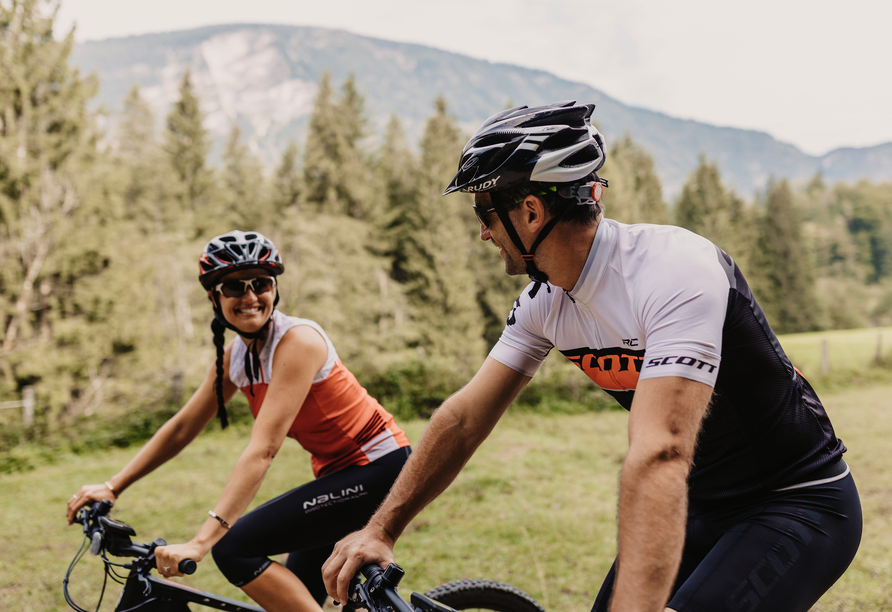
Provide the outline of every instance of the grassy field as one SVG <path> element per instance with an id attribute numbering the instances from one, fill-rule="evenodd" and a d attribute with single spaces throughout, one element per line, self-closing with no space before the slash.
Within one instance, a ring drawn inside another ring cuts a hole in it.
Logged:
<path id="1" fill-rule="evenodd" d="M 841 387 L 851 383 L 866 382 L 887 379 L 892 371 L 888 366 L 892 363 L 892 327 L 803 333 L 778 336 L 785 351 L 796 366 L 809 380 L 823 382 L 826 386 Z M 877 367 L 877 356 L 885 367 Z M 825 343 L 826 347 L 826 362 L 823 356 Z"/>
<path id="2" fill-rule="evenodd" d="M 398 545 L 397 560 L 409 571 L 402 591 L 424 590 L 450 580 L 479 577 L 507 581 L 531 593 L 549 610 L 588 610 L 615 553 L 615 509 L 618 470 L 626 449 L 626 414 L 618 410 L 592 414 L 543 416 L 526 413 L 508 414 L 451 488 L 415 521 Z M 28 472 L 0 476 L 0 514 L 5 537 L 0 538 L 0 609 L 41 612 L 67 610 L 60 586 L 67 566 L 81 540 L 79 532 L 64 525 L 64 503 L 81 483 L 102 482 L 135 452 L 131 448 L 78 456 Z M 852 567 L 816 607 L 815 611 L 892 610 L 892 470 L 888 470 L 892 420 L 892 385 L 828 394 L 823 397 L 839 434 L 851 451 L 846 455 L 861 492 L 865 517 L 864 539 Z M 246 439 L 247 429 L 232 429 L 202 436 L 177 459 L 130 489 L 119 501 L 114 515 L 135 527 L 140 542 L 161 536 L 174 543 L 191 537 L 212 507 Z M 258 497 L 258 503 L 311 477 L 307 455 L 291 442 L 281 451 Z M 81 606 L 94 608 L 100 585 L 100 561 L 88 556 L 75 571 L 71 589 Z M 241 593 L 222 579 L 209 556 L 187 584 L 241 599 Z M 103 609 L 112 610 L 120 588 L 111 584 Z M 410 438 L 417 441 L 424 423 L 409 423 Z"/>

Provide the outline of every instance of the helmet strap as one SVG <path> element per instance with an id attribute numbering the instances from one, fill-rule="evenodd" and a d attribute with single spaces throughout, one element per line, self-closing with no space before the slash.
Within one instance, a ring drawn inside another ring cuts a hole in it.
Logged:
<path id="1" fill-rule="evenodd" d="M 511 240 L 521 253 L 521 257 L 526 263 L 527 273 L 535 283 L 548 283 L 548 276 L 543 271 L 539 270 L 534 261 L 536 249 L 565 215 L 570 205 L 566 206 L 559 214 L 551 219 L 541 230 L 528 251 L 519 236 L 510 218 L 508 211 L 500 205 L 496 205 L 495 210 Z M 537 285 L 534 291 L 539 291 Z"/>

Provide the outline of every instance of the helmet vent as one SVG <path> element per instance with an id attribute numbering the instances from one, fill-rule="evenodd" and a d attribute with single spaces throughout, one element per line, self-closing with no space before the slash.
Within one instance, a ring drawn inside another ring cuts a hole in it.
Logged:
<path id="1" fill-rule="evenodd" d="M 500 149 L 486 161 L 490 167 L 500 167 L 516 149 L 520 142 L 516 142 L 505 146 Z"/>
<path id="2" fill-rule="evenodd" d="M 567 148 L 585 139 L 588 135 L 588 130 L 580 130 L 566 129 L 546 139 L 542 144 L 542 148 L 546 150 L 555 150 Z"/>
<path id="3" fill-rule="evenodd" d="M 580 166 L 591 163 L 594 160 L 598 158 L 599 152 L 594 145 L 590 145 L 575 153 L 562 162 L 561 166 L 566 167 L 573 167 Z"/>
<path id="4" fill-rule="evenodd" d="M 481 138 L 474 142 L 474 149 L 486 148 L 495 145 L 507 143 L 517 137 L 518 132 L 511 133 L 505 132 L 488 135 Z"/>
<path id="5" fill-rule="evenodd" d="M 211 289 L 219 278 L 232 271 L 260 267 L 267 268 L 270 275 L 279 275 L 285 270 L 278 252 L 270 240 L 256 231 L 245 233 L 237 229 L 229 233 L 213 238 L 206 246 L 203 254 L 199 259 L 201 273 L 199 279 L 205 289 Z"/>

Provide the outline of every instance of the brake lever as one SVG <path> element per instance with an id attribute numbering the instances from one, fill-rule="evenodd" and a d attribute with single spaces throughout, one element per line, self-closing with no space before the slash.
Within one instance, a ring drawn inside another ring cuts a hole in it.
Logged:
<path id="1" fill-rule="evenodd" d="M 354 595 L 348 598 L 347 607 L 355 610 L 359 608 L 364 608 L 371 612 L 375 612 L 376 609 L 369 595 L 369 588 L 363 588 L 362 584 L 358 583 L 353 586 Z"/>

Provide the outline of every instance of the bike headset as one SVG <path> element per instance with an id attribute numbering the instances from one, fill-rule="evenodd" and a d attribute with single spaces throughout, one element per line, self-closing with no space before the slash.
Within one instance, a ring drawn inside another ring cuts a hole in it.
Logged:
<path id="1" fill-rule="evenodd" d="M 595 104 L 576 105 L 576 101 L 562 101 L 539 107 L 518 106 L 493 115 L 482 124 L 464 147 L 457 172 L 444 192 L 444 196 L 457 191 L 472 193 L 491 192 L 492 204 L 509 237 L 520 252 L 530 277 L 536 284 L 530 296 L 535 295 L 540 285 L 548 281 L 547 275 L 538 269 L 535 263 L 535 251 L 557 223 L 561 221 L 574 206 L 597 207 L 608 181 L 596 174 L 606 160 L 606 149 L 603 137 L 591 123 L 591 117 Z M 540 231 L 528 251 L 523 244 L 508 214 L 512 202 L 503 202 L 500 195 L 518 188 L 526 188 L 527 194 L 540 195 L 556 194 L 566 205 Z"/>
<path id="2" fill-rule="evenodd" d="M 260 377 L 260 362 L 256 340 L 265 340 L 272 321 L 272 313 L 261 328 L 255 332 L 244 332 L 233 325 L 224 316 L 219 300 L 215 295 L 215 287 L 221 278 L 233 272 L 244 269 L 260 269 L 275 277 L 284 272 L 284 266 L 278 251 L 270 240 L 258 232 L 244 232 L 235 230 L 214 238 L 206 245 L 199 259 L 200 274 L 199 279 L 214 307 L 214 319 L 211 324 L 216 350 L 216 376 L 215 387 L 218 403 L 218 415 L 223 429 L 227 428 L 228 420 L 222 389 L 224 328 L 229 328 L 245 338 L 254 339 L 245 360 L 245 370 L 250 386 L 250 391 L 253 396 L 253 381 Z M 273 312 L 279 301 L 279 291 L 276 283 Z"/>

